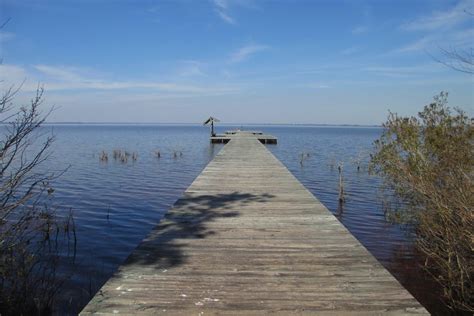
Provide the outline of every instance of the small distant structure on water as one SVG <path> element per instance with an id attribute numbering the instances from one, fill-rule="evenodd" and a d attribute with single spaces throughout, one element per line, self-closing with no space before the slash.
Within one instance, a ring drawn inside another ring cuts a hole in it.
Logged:
<path id="1" fill-rule="evenodd" d="M 238 137 L 247 136 L 256 137 L 261 143 L 266 144 L 277 144 L 277 138 L 271 135 L 266 135 L 259 131 L 244 131 L 243 128 L 229 131 L 227 131 L 223 134 L 216 134 L 214 131 L 214 122 L 220 122 L 220 120 L 211 116 L 202 124 L 205 125 L 210 125 L 211 129 L 210 142 L 213 143 L 221 143 L 225 144 L 229 142 L 233 137 Z"/>
<path id="2" fill-rule="evenodd" d="M 220 122 L 220 120 L 211 116 L 202 124 L 205 125 L 209 125 L 210 123 L 211 127 L 211 137 L 215 136 L 216 135 L 214 131 L 214 122 Z"/>

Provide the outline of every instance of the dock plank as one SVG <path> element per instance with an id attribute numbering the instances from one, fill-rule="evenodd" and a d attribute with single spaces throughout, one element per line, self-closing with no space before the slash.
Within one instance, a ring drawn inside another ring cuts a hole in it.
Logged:
<path id="1" fill-rule="evenodd" d="M 427 314 L 426 310 L 399 283 L 301 183 L 261 143 L 254 135 L 236 133 L 196 179 L 160 222 L 88 304 L 81 314 L 209 315 L 264 315 L 268 314 L 295 315 L 398 315 Z"/>

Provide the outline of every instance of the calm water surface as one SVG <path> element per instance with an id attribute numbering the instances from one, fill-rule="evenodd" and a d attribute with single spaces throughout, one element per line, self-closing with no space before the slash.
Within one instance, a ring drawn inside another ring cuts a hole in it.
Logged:
<path id="1" fill-rule="evenodd" d="M 207 128 L 195 125 L 52 125 L 44 128 L 52 129 L 56 139 L 47 168 L 54 171 L 69 168 L 54 184 L 54 202 L 65 214 L 70 208 L 74 211 L 78 241 L 75 267 L 65 268 L 74 275 L 66 284 L 57 305 L 57 313 L 77 314 L 138 244 L 159 221 L 165 213 L 219 150 L 223 146 L 209 144 Z M 324 203 L 372 254 L 428 308 L 439 309 L 439 303 L 436 298 L 436 288 L 427 280 L 417 267 L 410 236 L 403 229 L 386 221 L 378 189 L 381 183 L 377 177 L 368 175 L 366 166 L 372 143 L 381 133 L 381 128 L 253 126 L 248 129 L 259 129 L 278 137 L 279 144 L 267 146 L 311 192 Z M 113 160 L 112 152 L 116 148 L 138 153 L 138 159 L 124 164 Z M 342 163 L 345 181 L 346 202 L 341 209 L 338 201 L 338 163 Z M 101 162 L 99 158 L 102 151 L 109 152 L 109 162 Z M 301 163 L 301 153 L 310 154 Z M 162 155 L 159 159 L 153 154 L 158 149 Z M 217 129 L 223 131 L 234 127 L 226 126 Z M 356 160 L 361 160 L 361 167 L 358 171 Z"/>

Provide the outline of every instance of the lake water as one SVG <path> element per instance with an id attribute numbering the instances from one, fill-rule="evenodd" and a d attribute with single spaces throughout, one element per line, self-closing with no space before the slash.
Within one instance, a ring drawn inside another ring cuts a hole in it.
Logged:
<path id="1" fill-rule="evenodd" d="M 56 139 L 52 149 L 52 155 L 45 167 L 54 171 L 70 168 L 54 182 L 54 203 L 64 212 L 73 209 L 77 232 L 77 252 L 75 267 L 66 268 L 74 275 L 66 284 L 57 303 L 57 312 L 62 313 L 77 314 L 139 243 L 157 223 L 206 165 L 223 146 L 209 144 L 209 131 L 206 127 L 193 125 L 50 125 L 44 129 L 52 129 Z M 363 245 L 424 305 L 432 311 L 440 309 L 436 288 L 417 267 L 417 257 L 414 253 L 410 236 L 400 226 L 388 223 L 385 218 L 379 191 L 381 180 L 368 174 L 366 166 L 373 141 L 381 134 L 381 128 L 357 127 L 243 126 L 243 128 L 261 130 L 278 137 L 278 145 L 267 146 L 310 191 L 327 206 Z M 341 209 L 338 200 L 338 163 L 343 163 L 343 167 L 346 201 Z M 114 160 L 111 153 L 115 148 L 137 153 L 137 160 L 123 163 Z M 99 161 L 101 151 L 109 152 L 108 162 Z M 236 126 L 217 127 L 217 131 L 223 131 Z M 361 160 L 361 168 L 357 168 L 357 160 Z M 162 157 L 155 157 L 158 149 Z M 301 153 L 305 157 L 301 163 Z"/>

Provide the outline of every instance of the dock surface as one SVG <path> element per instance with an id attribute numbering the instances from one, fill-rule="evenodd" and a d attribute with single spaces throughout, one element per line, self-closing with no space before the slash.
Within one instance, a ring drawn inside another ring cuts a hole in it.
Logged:
<path id="1" fill-rule="evenodd" d="M 232 131 L 228 131 L 222 134 L 211 135 L 210 139 L 211 143 L 222 143 L 226 144 L 234 137 L 238 134 L 238 137 L 244 137 L 253 136 L 259 140 L 263 144 L 277 144 L 277 138 L 271 135 L 265 134 L 261 132 L 257 131 L 247 131 L 236 130 Z"/>
<path id="2" fill-rule="evenodd" d="M 98 292 L 81 314 L 210 315 L 402 315 L 427 314 L 426 310 L 399 283 L 301 183 L 265 147 L 253 134 L 235 134 L 190 186 L 149 235 L 134 251 L 114 275 Z"/>

